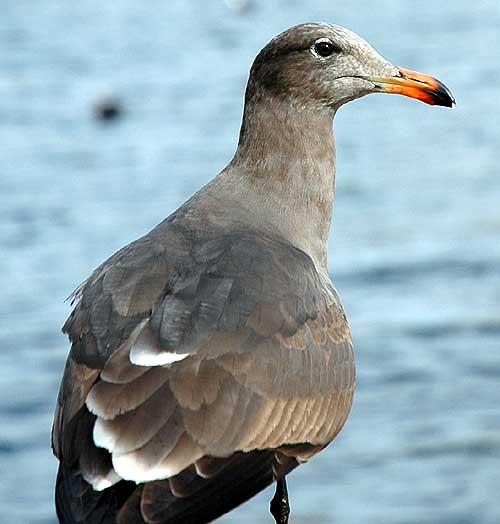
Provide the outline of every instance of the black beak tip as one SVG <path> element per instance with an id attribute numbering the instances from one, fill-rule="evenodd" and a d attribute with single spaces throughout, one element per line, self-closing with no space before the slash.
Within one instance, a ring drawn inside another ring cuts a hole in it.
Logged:
<path id="1" fill-rule="evenodd" d="M 444 84 L 440 82 L 437 89 L 432 92 L 433 100 L 435 105 L 452 108 L 456 105 L 455 99 L 450 90 Z"/>

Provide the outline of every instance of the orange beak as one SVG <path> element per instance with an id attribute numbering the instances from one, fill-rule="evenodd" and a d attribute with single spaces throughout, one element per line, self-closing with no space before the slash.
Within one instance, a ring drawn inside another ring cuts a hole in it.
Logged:
<path id="1" fill-rule="evenodd" d="M 420 100 L 431 105 L 438 105 L 452 108 L 455 104 L 455 99 L 447 87 L 442 82 L 431 76 L 405 69 L 399 68 L 400 75 L 386 78 L 380 77 L 373 77 L 367 78 L 382 92 L 399 94 Z"/>

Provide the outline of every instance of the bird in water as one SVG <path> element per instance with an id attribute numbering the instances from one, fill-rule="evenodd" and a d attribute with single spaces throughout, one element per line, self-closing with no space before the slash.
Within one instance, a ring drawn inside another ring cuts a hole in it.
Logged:
<path id="1" fill-rule="evenodd" d="M 72 341 L 54 415 L 52 445 L 59 462 L 55 499 L 60 524 L 201 524 L 210 522 L 276 482 L 271 511 L 278 524 L 286 524 L 289 512 L 286 475 L 327 446 L 336 437 L 349 415 L 356 380 L 352 339 L 344 309 L 328 273 L 327 246 L 334 194 L 335 147 L 332 123 L 336 111 L 345 103 L 371 93 L 396 93 L 450 108 L 455 102 L 449 90 L 435 78 L 393 66 L 360 37 L 345 28 L 322 23 L 309 23 L 293 27 L 271 40 L 256 57 L 250 72 L 237 151 L 227 167 L 159 225 L 103 262 L 72 295 L 74 308 L 63 328 Z"/>

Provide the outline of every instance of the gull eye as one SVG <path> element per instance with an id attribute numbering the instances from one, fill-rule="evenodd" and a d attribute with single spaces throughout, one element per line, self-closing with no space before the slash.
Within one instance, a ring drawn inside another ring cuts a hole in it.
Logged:
<path id="1" fill-rule="evenodd" d="M 314 44 L 312 48 L 312 53 L 318 57 L 326 58 L 332 55 L 332 54 L 340 52 L 342 50 L 338 46 L 334 45 L 328 38 L 322 38 L 324 39 L 317 40 Z"/>

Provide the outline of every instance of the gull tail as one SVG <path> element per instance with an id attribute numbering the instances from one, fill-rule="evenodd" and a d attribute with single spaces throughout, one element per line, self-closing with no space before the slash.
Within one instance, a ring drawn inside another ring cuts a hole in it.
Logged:
<path id="1" fill-rule="evenodd" d="M 111 487 L 97 493 L 82 477 L 77 468 L 72 469 L 62 464 L 59 469 L 56 490 L 56 507 L 60 524 L 204 524 L 210 522 L 241 504 L 258 493 L 272 483 L 275 479 L 290 471 L 299 464 L 294 458 L 281 456 L 278 462 L 275 452 L 268 450 L 246 453 L 238 453 L 226 459 L 204 458 L 178 475 L 167 480 L 156 481 L 137 485 L 131 482 L 121 481 Z"/>

